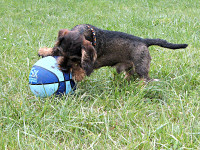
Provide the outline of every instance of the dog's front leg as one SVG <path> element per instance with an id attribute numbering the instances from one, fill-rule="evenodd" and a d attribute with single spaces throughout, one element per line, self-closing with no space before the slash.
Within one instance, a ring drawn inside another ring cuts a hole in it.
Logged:
<path id="1" fill-rule="evenodd" d="M 77 82 L 81 82 L 83 80 L 86 75 L 85 71 L 79 66 L 73 66 L 72 69 L 72 79 Z"/>
<path id="2" fill-rule="evenodd" d="M 49 48 L 45 47 L 44 48 L 40 48 L 38 52 L 38 55 L 43 57 L 48 56 L 52 56 L 53 54 L 53 48 Z"/>

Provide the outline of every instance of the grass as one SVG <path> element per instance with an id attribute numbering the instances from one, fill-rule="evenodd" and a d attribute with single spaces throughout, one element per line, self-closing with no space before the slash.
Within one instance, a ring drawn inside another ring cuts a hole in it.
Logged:
<path id="1" fill-rule="evenodd" d="M 200 145 L 200 65 L 199 58 L 200 54 L 199 50 L 200 44 L 200 17 L 199 0 L 178 0 L 174 1 L 170 0 L 163 1 L 153 0 L 125 0 L 121 1 L 91 0 L 82 1 L 78 0 L 68 1 L 60 0 L 56 1 L 52 0 L 38 0 L 34 1 L 28 0 L 0 0 L 0 99 L 0 149 L 12 150 L 21 149 L 199 149 Z M 154 46 L 150 48 L 152 59 L 150 74 L 152 78 L 160 78 L 160 82 L 151 83 L 145 86 L 139 86 L 137 81 L 132 81 L 129 83 L 123 79 L 123 74 L 117 75 L 115 70 L 111 68 L 102 68 L 94 72 L 91 77 L 87 77 L 83 82 L 79 83 L 75 95 L 67 95 L 60 98 L 56 97 L 41 99 L 34 96 L 29 89 L 28 80 L 29 73 L 32 66 L 38 59 L 37 50 L 41 47 L 45 46 L 52 47 L 56 39 L 58 30 L 64 28 L 72 28 L 76 24 L 89 23 L 104 29 L 121 31 L 145 38 L 162 38 L 175 43 L 188 43 L 189 47 L 185 49 L 173 51 Z"/>

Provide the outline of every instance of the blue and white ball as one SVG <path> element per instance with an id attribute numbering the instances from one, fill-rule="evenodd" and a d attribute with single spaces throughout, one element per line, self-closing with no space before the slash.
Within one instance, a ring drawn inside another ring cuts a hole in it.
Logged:
<path id="1" fill-rule="evenodd" d="M 38 97 L 46 97 L 50 96 L 54 94 L 56 95 L 67 94 L 71 92 L 73 93 L 76 87 L 76 85 L 74 81 L 72 79 L 72 75 L 67 73 L 63 73 L 63 72 L 59 70 L 58 66 L 57 61 L 56 61 L 58 57 L 56 56 L 57 57 L 47 56 L 49 57 L 45 57 L 37 61 L 33 66 L 29 75 L 29 85 L 32 92 Z"/>

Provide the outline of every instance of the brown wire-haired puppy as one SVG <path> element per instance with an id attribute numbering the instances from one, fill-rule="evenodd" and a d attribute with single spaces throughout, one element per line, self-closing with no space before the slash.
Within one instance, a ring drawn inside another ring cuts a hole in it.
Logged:
<path id="1" fill-rule="evenodd" d="M 57 56 L 61 56 L 59 62 L 60 69 L 66 72 L 72 71 L 73 80 L 80 81 L 84 78 L 85 74 L 88 76 L 92 73 L 94 69 L 97 69 L 104 66 L 115 66 L 118 73 L 122 72 L 126 72 L 126 78 L 131 77 L 136 72 L 139 78 L 145 81 L 150 81 L 149 72 L 151 57 L 149 52 L 148 47 L 152 45 L 157 45 L 165 48 L 174 49 L 186 48 L 189 45 L 185 44 L 173 44 L 161 39 L 145 39 L 128 34 L 120 32 L 114 31 L 103 30 L 91 25 L 85 24 L 75 26 L 71 31 L 64 29 L 60 30 L 58 34 L 58 38 L 57 42 L 53 48 L 41 48 L 38 54 L 41 56 L 46 56 L 50 55 Z"/>

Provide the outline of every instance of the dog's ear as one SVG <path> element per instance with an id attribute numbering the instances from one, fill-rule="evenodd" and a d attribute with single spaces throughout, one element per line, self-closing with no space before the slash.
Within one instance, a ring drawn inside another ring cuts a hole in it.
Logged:
<path id="1" fill-rule="evenodd" d="M 96 60 L 97 56 L 95 48 L 92 46 L 91 42 L 87 40 L 83 40 L 82 47 L 81 53 L 82 51 L 81 64 L 82 67 L 85 71 L 87 76 L 89 76 L 93 71 L 94 64 Z"/>
<path id="2" fill-rule="evenodd" d="M 60 31 L 59 29 L 57 40 L 55 44 L 55 47 L 59 45 L 60 45 L 61 41 L 63 40 L 65 35 L 67 35 L 70 31 L 67 29 L 61 29 Z"/>
<path id="3" fill-rule="evenodd" d="M 68 34 L 69 32 L 69 30 L 67 29 L 61 29 L 60 31 L 59 29 L 58 35 L 58 39 Z"/>

